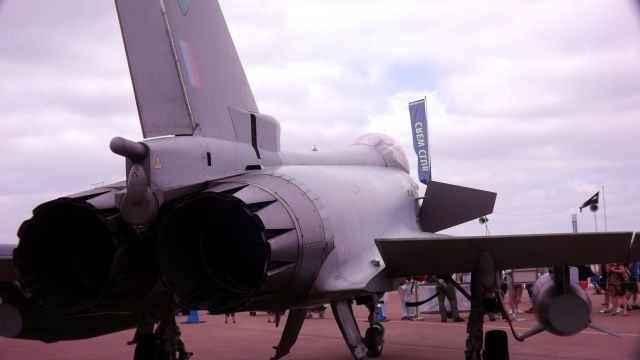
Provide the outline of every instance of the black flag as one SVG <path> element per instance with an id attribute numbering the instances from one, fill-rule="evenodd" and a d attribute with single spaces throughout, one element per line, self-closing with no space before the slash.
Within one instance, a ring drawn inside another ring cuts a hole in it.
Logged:
<path id="1" fill-rule="evenodd" d="M 598 204 L 599 202 L 599 192 L 598 192 L 595 194 L 589 199 L 585 202 L 579 207 L 580 211 L 581 213 L 582 211 L 582 209 L 589 206 L 593 204 Z"/>

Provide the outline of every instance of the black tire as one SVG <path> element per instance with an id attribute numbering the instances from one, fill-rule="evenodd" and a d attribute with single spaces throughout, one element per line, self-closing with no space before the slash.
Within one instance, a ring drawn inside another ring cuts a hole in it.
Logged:
<path id="1" fill-rule="evenodd" d="M 379 357 L 382 353 L 384 345 L 384 327 L 380 324 L 374 324 L 368 328 L 365 334 L 364 342 L 367 349 L 367 355 L 370 357 Z"/>
<path id="2" fill-rule="evenodd" d="M 486 332 L 485 337 L 485 342 L 482 359 L 484 360 L 509 360 L 508 341 L 508 337 L 506 331 L 500 330 L 492 330 Z"/>
<path id="3" fill-rule="evenodd" d="M 148 334 L 140 337 L 137 342 L 135 351 L 134 356 L 134 360 L 170 360 L 170 354 L 163 349 L 162 350 L 161 344 L 156 341 L 156 336 L 152 334 Z"/>

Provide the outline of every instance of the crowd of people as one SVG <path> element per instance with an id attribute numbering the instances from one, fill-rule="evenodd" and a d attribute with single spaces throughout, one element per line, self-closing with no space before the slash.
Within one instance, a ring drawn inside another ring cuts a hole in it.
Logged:
<path id="1" fill-rule="evenodd" d="M 640 309 L 638 298 L 640 271 L 640 262 L 628 264 L 617 263 L 611 264 L 602 264 L 596 267 L 578 266 L 578 277 L 582 286 L 587 287 L 589 277 L 597 294 L 603 293 L 605 297 L 601 313 L 613 316 L 617 315 L 628 316 L 628 311 Z M 463 273 L 459 274 L 448 274 L 426 277 L 425 283 L 435 285 L 439 313 L 441 317 L 441 321 L 446 322 L 450 318 L 455 322 L 464 321 L 459 312 L 456 296 L 456 290 L 450 284 L 451 279 L 463 284 L 470 284 L 470 273 Z M 532 298 L 531 290 L 533 283 L 521 283 L 513 280 L 514 272 L 506 270 L 501 277 L 500 288 L 502 295 L 504 307 L 512 321 L 518 321 L 518 314 L 533 313 Z M 408 278 L 398 290 L 399 298 L 406 300 L 401 302 L 403 313 L 402 320 L 409 320 L 415 316 L 415 308 L 407 307 L 404 301 L 413 301 L 412 294 L 417 282 Z M 528 290 L 529 300 L 529 305 L 526 310 L 522 311 L 523 295 L 524 290 Z M 489 314 L 489 321 L 495 321 L 496 314 Z M 449 303 L 449 312 L 445 308 L 445 302 Z"/>
<path id="2" fill-rule="evenodd" d="M 640 267 L 640 262 L 627 264 L 619 263 L 601 264 L 594 267 L 580 267 L 580 280 L 586 285 L 588 277 L 593 286 L 595 294 L 604 294 L 604 302 L 600 313 L 612 316 L 627 316 L 629 311 L 640 309 L 638 298 Z M 398 289 L 398 293 L 402 310 L 402 320 L 410 320 L 417 317 L 417 307 L 406 306 L 406 302 L 412 302 L 418 284 L 429 284 L 435 286 L 435 292 L 434 299 L 437 298 L 439 315 L 442 322 L 446 322 L 450 319 L 454 322 L 462 322 L 466 320 L 459 314 L 456 289 L 452 281 L 464 284 L 470 283 L 470 273 L 454 274 L 450 273 L 414 278 L 407 278 Z M 524 284 L 513 281 L 513 272 L 508 271 L 502 275 L 500 286 L 503 296 L 505 308 L 512 320 L 518 321 L 518 314 L 534 312 L 531 306 L 523 312 L 520 308 L 524 289 L 530 291 L 532 284 Z M 323 319 L 327 306 L 323 305 L 309 310 L 306 318 L 313 318 L 313 314 L 317 313 L 319 318 Z M 379 303 L 381 310 L 380 321 L 386 321 L 386 309 L 388 302 L 388 295 L 384 294 Z M 236 322 L 235 313 L 226 313 L 225 318 L 225 323 Z M 276 315 L 272 312 L 267 312 L 267 322 L 273 322 Z M 491 321 L 495 321 L 495 314 L 488 314 Z M 255 316 L 255 312 L 251 312 L 251 316 Z"/>
<path id="3" fill-rule="evenodd" d="M 637 262 L 628 264 L 619 263 L 601 264 L 597 270 L 596 275 L 592 278 L 592 282 L 595 286 L 596 293 L 604 292 L 604 300 L 603 307 L 600 313 L 612 316 L 620 315 L 627 316 L 629 310 L 635 310 L 640 309 L 640 307 L 637 303 L 638 293 L 638 276 L 640 263 Z"/>

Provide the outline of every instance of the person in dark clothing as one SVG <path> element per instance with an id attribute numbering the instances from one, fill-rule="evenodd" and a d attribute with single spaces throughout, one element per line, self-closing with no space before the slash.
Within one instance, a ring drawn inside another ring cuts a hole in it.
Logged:
<path id="1" fill-rule="evenodd" d="M 436 288 L 440 314 L 442 322 L 447 322 L 447 314 L 445 304 L 445 298 L 449 301 L 453 322 L 462 322 L 466 320 L 459 316 L 455 287 L 451 284 L 452 274 L 448 274 L 435 275 L 437 276 Z"/>
<path id="2" fill-rule="evenodd" d="M 600 275 L 603 280 L 601 287 L 604 291 L 604 295 L 605 293 L 603 308 L 599 312 L 603 314 L 608 314 L 611 310 L 611 304 L 610 293 L 608 290 L 608 286 L 607 281 L 608 277 L 607 264 L 600 264 Z M 617 309 L 613 309 L 614 313 Z"/>
<path id="3" fill-rule="evenodd" d="M 586 281 L 586 280 L 594 275 L 594 273 L 589 266 L 585 265 L 577 265 L 574 267 L 577 267 L 578 271 L 578 277 L 580 281 Z"/>
<path id="4" fill-rule="evenodd" d="M 233 323 L 236 323 L 235 317 L 235 313 L 231 312 L 233 313 L 225 313 L 225 323 L 229 323 L 228 322 L 229 317 L 231 317 Z"/>
<path id="5" fill-rule="evenodd" d="M 628 280 L 628 276 L 625 278 L 627 271 L 623 263 L 612 263 L 607 265 L 608 278 L 607 279 L 607 290 L 609 294 L 612 306 L 610 315 L 615 316 L 617 312 L 618 301 L 622 300 L 623 307 L 622 312 L 622 316 L 628 316 L 627 307 L 626 290 L 623 286 L 623 283 Z"/>

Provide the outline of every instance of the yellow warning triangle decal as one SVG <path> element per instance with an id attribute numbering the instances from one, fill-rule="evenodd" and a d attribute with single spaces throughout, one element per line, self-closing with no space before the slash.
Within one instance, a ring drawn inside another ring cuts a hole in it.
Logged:
<path id="1" fill-rule="evenodd" d="M 158 155 L 157 154 L 155 161 L 155 165 L 153 166 L 157 169 L 158 169 L 162 168 L 162 165 Z"/>

